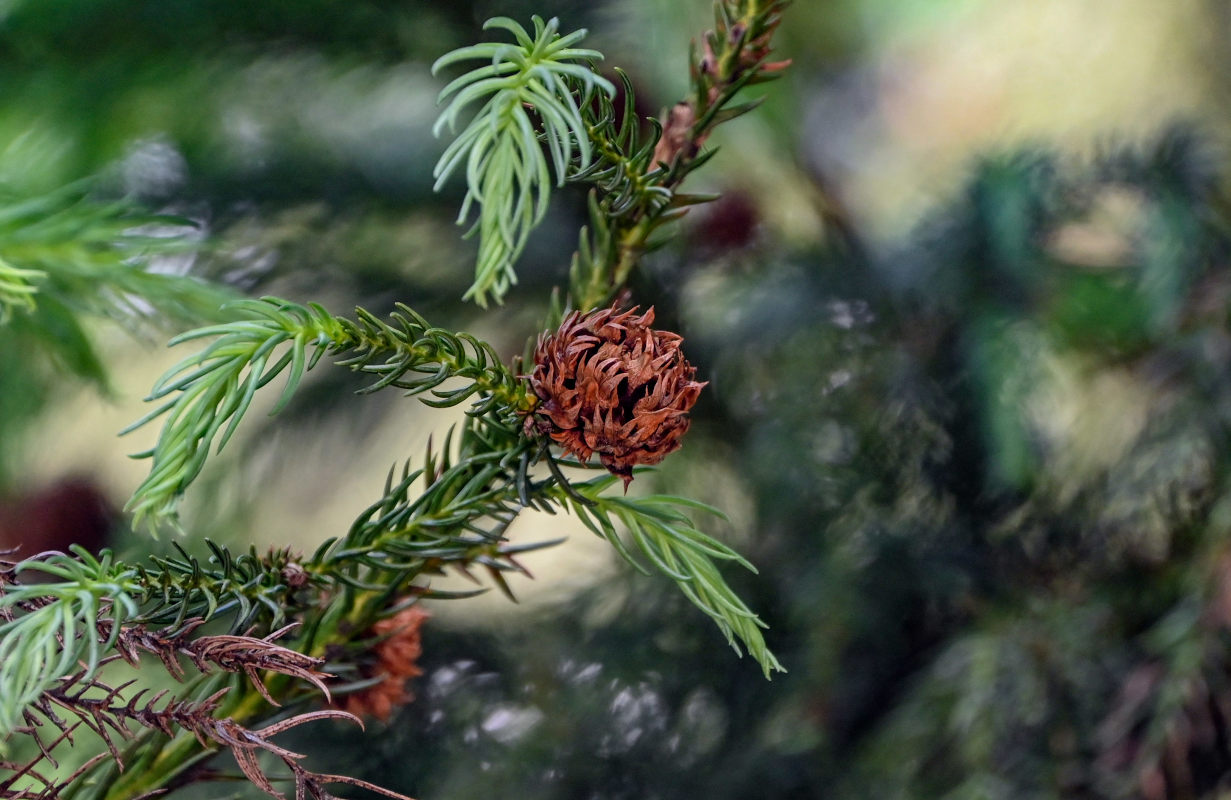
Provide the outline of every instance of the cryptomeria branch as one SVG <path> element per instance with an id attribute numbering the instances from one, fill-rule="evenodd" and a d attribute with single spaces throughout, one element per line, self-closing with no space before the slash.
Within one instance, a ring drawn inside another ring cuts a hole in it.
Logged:
<path id="1" fill-rule="evenodd" d="M 385 322 L 360 309 L 357 323 L 333 316 L 322 309 L 268 299 L 236 304 L 241 320 L 192 332 L 177 341 L 217 336 L 207 349 L 178 363 L 155 387 L 154 397 L 174 395 L 170 401 L 137 424 L 170 412 L 154 451 L 152 473 L 130 502 L 137 515 L 173 507 L 177 496 L 200 469 L 211 443 L 225 444 L 258 390 L 285 370 L 289 375 L 276 410 L 288 401 L 306 371 L 327 353 L 349 356 L 338 363 L 377 377 L 369 390 L 395 386 L 433 405 L 452 405 L 471 399 L 470 420 L 463 428 L 455 455 L 447 442 L 438 459 L 430 451 L 420 471 L 407 471 L 341 541 L 331 543 L 304 565 L 306 579 L 346 587 L 333 602 L 343 604 L 350 629 L 364 629 L 422 573 L 438 571 L 442 564 L 482 565 L 506 592 L 503 572 L 519 569 L 502 534 L 521 508 L 535 504 L 550 511 L 578 493 L 550 488 L 569 484 L 558 471 L 546 481 L 531 481 L 529 467 L 550 454 L 522 431 L 522 418 L 535 409 L 538 398 L 478 339 L 433 328 L 406 306 Z M 653 565 L 676 581 L 695 604 L 716 619 L 726 636 L 741 640 L 767 671 L 780 667 L 765 647 L 751 612 L 736 600 L 713 568 L 700 563 L 723 551 L 715 542 L 713 547 L 668 553 L 663 559 L 651 548 Z M 177 595 L 181 579 L 164 577 L 166 593 L 177 601 L 158 612 L 162 622 L 173 612 L 179 622 L 191 616 L 212 617 L 219 604 L 242 609 L 235 625 L 249 625 L 260 603 L 272 610 L 275 622 L 286 598 L 278 593 L 278 574 L 254 561 L 250 576 L 221 593 L 199 588 Z M 601 535 L 619 545 L 614 526 L 622 523 L 640 543 L 645 531 L 658 532 L 660 509 L 640 507 L 635 499 L 604 505 L 593 497 Z M 324 617 L 305 626 L 304 643 L 313 649 L 334 638 Z M 183 578 L 198 576 L 190 561 L 177 568 Z M 458 388 L 441 387 L 450 377 L 464 380 Z M 422 476 L 425 489 L 412 497 L 411 488 Z M 262 575 L 270 575 L 269 591 L 259 590 Z M 701 536 L 688 524 L 686 539 Z"/>
<path id="2" fill-rule="evenodd" d="M 18 269 L 0 259 L 0 323 L 6 322 L 13 310 L 33 310 L 35 306 L 35 296 L 38 290 L 33 282 L 47 277 L 42 271 Z"/>
<path id="3" fill-rule="evenodd" d="M 755 568 L 735 551 L 697 529 L 684 510 L 698 511 L 722 517 L 721 512 L 707 505 L 675 496 L 664 495 L 630 498 L 604 494 L 616 480 L 613 475 L 585 481 L 547 487 L 546 494 L 561 507 L 569 509 L 594 533 L 609 542 L 626 561 L 644 573 L 650 574 L 625 543 L 618 528 L 618 524 L 656 571 L 672 579 L 691 602 L 713 619 L 738 654 L 741 641 L 766 674 L 785 670 L 766 645 L 760 630 L 766 626 L 729 587 L 718 572 L 715 562 L 730 561 L 754 572 Z"/>
<path id="4" fill-rule="evenodd" d="M 0 319 L 15 307 L 33 308 L 42 296 L 52 297 L 75 311 L 127 319 L 160 315 L 189 320 L 208 318 L 224 300 L 234 296 L 225 290 L 191 278 L 149 270 L 150 258 L 160 254 L 182 252 L 193 245 L 183 235 L 191 229 L 188 220 L 145 212 L 125 201 L 103 202 L 90 197 L 91 181 L 81 181 L 38 196 L 23 198 L 0 198 Z"/>
<path id="5" fill-rule="evenodd" d="M 94 673 L 105 653 L 115 647 L 120 626 L 138 612 L 135 596 L 142 590 L 135 570 L 115 562 L 108 552 L 97 559 L 82 548 L 74 547 L 75 558 L 61 553 L 45 553 L 17 563 L 0 561 L 0 740 L 10 734 L 19 723 L 23 710 L 62 677 L 78 669 L 78 663 L 84 663 L 86 676 Z M 30 585 L 19 583 L 18 575 L 34 571 L 60 580 Z"/>
<path id="6" fill-rule="evenodd" d="M 175 364 L 154 386 L 148 399 L 167 401 L 124 431 L 128 432 L 167 414 L 156 447 L 138 456 L 153 459 L 150 474 L 128 502 L 136 523 L 174 520 L 179 496 L 202 470 L 211 447 L 219 452 L 231 437 L 260 389 L 285 372 L 287 381 L 272 413 L 278 413 L 290 400 L 305 374 L 325 355 L 348 356 L 339 363 L 377 378 L 365 391 L 396 386 L 436 407 L 455 405 L 475 396 L 469 414 L 511 413 L 532 403 L 518 379 L 501 363 L 491 347 L 466 334 L 456 334 L 433 327 L 412 310 L 400 304 L 388 323 L 359 308 L 357 322 L 334 316 L 317 304 L 305 306 L 274 298 L 238 301 L 230 306 L 234 321 L 190 331 L 170 341 L 172 345 L 204 338 L 215 339 L 207 348 Z M 453 377 L 467 383 L 453 390 L 439 387 Z"/>
<path id="7" fill-rule="evenodd" d="M 777 78 L 790 62 L 769 62 L 770 40 L 788 0 L 721 0 L 715 4 L 716 28 L 703 36 L 701 54 L 692 48 L 690 96 L 675 105 L 655 128 L 656 140 L 643 145 L 636 133 L 637 122 L 628 101 L 621 116 L 608 105 L 600 106 L 597 121 L 588 131 L 601 158 L 589 171 L 580 164 L 574 179 L 597 183 L 599 194 L 591 199 L 589 227 L 582 232 L 581 246 L 574 258 L 570 288 L 573 307 L 585 311 L 607 305 L 627 282 L 640 257 L 652 246 L 651 237 L 662 225 L 682 215 L 690 205 L 713 198 L 680 194 L 678 190 L 686 177 L 714 154 L 701 150 L 714 128 L 757 107 L 759 101 L 731 105 L 737 94 L 745 87 Z M 631 97 L 631 85 L 626 82 L 626 97 Z"/>

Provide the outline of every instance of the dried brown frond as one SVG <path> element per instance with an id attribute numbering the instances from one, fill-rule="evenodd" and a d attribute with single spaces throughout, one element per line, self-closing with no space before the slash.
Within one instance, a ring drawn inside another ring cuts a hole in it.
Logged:
<path id="1" fill-rule="evenodd" d="M 245 773 L 258 787 L 279 797 L 267 780 L 254 778 L 252 748 L 269 750 L 285 760 L 293 757 L 230 720 L 214 718 L 225 690 L 199 701 L 169 699 L 166 690 L 150 696 L 148 690 L 129 692 L 135 680 L 113 686 L 83 668 L 45 692 L 23 712 L 24 725 L 14 732 L 30 739 L 38 751 L 38 756 L 26 764 L 3 764 L 12 773 L 0 781 L 0 800 L 59 797 L 69 785 L 103 759 L 110 758 L 123 770 L 122 743 L 133 739 L 137 727 L 157 730 L 171 737 L 183 730 L 191 731 L 204 746 L 223 745 L 231 748 Z M 325 680 L 334 676 L 317 670 L 323 661 L 274 643 L 296 626 L 292 624 L 262 637 L 227 635 L 191 637 L 204 621 L 197 619 L 180 626 L 176 631 L 151 631 L 141 626 L 124 627 L 117 638 L 118 653 L 99 660 L 100 668 L 121 658 L 136 665 L 142 652 L 154 654 L 177 680 L 186 678 L 180 656 L 185 656 L 203 673 L 215 668 L 245 674 L 257 691 L 273 705 L 278 705 L 264 685 L 259 670 L 274 672 L 309 682 L 330 696 Z M 97 735 L 107 749 L 66 778 L 58 780 L 44 776 L 37 767 L 45 762 L 58 769 L 55 751 L 61 745 L 72 747 L 75 732 L 84 728 Z M 330 797 L 324 785 L 351 781 L 344 777 L 316 775 L 288 762 L 297 781 L 297 796 Z M 100 637 L 109 638 L 112 624 L 104 619 L 98 623 Z M 304 722 L 317 717 L 303 716 L 292 718 Z M 236 741 L 248 743 L 235 752 Z"/>
<path id="2" fill-rule="evenodd" d="M 46 777 L 35 769 L 42 759 L 36 759 L 24 764 L 0 761 L 0 771 L 13 773 L 0 782 L 0 798 L 7 800 L 54 800 L 62 796 L 72 784 L 101 761 L 108 757 L 108 753 L 100 753 L 91 758 L 66 777 L 58 780 Z M 73 732 L 83 723 L 79 722 L 62 728 L 59 736 L 54 741 L 44 742 L 36 736 L 34 737 L 43 756 L 57 770 L 60 764 L 49 754 L 62 742 L 67 741 L 71 745 Z M 25 788 L 13 788 L 25 778 Z"/>
<path id="3" fill-rule="evenodd" d="M 324 719 L 342 719 L 354 722 L 362 727 L 362 722 L 354 715 L 338 710 L 321 710 L 297 715 L 257 730 L 250 730 L 229 719 L 214 720 L 201 732 L 193 731 L 229 748 L 244 775 L 256 786 L 272 797 L 284 799 L 284 795 L 276 790 L 260 766 L 258 757 L 262 751 L 275 755 L 290 769 L 295 783 L 295 799 L 314 798 L 318 800 L 332 800 L 335 796 L 327 790 L 326 786 L 339 783 L 359 787 L 388 797 L 409 800 L 406 796 L 361 780 L 346 776 L 315 773 L 305 769 L 298 763 L 305 755 L 290 751 L 273 743 L 270 738 L 284 731 L 306 723 Z"/>
<path id="4" fill-rule="evenodd" d="M 309 682 L 320 690 L 329 698 L 330 692 L 324 681 L 334 676 L 315 669 L 324 663 L 322 659 L 313 657 L 274 643 L 299 625 L 294 623 L 277 630 L 262 638 L 236 635 L 215 635 L 190 638 L 194 631 L 205 622 L 200 619 L 190 620 L 173 633 L 165 631 L 153 632 L 141 626 L 133 626 L 122 631 L 119 640 L 120 649 L 130 663 L 136 663 L 138 651 L 148 652 L 158 657 L 169 673 L 179 680 L 184 680 L 184 672 L 177 655 L 184 654 L 202 672 L 208 671 L 212 665 L 228 672 L 244 673 L 265 699 L 273 705 L 279 705 L 268 692 L 258 672 L 262 670 L 278 673 Z"/>
<path id="5" fill-rule="evenodd" d="M 370 630 L 371 637 L 377 640 L 370 652 L 373 657 L 370 665 L 364 668 L 367 677 L 380 680 L 345 697 L 341 706 L 348 712 L 357 716 L 370 716 L 387 723 L 394 710 L 411 702 L 415 697 L 407 688 L 407 681 L 423 673 L 417 662 L 422 653 L 420 627 L 431 615 L 415 604 L 375 623 Z"/>
<path id="6" fill-rule="evenodd" d="M 72 733 L 82 725 L 102 737 L 111 757 L 120 767 L 124 767 L 117 741 L 133 740 L 139 727 L 154 730 L 171 737 L 182 731 L 191 732 L 204 747 L 224 747 L 230 750 L 246 778 L 271 797 L 285 799 L 259 765 L 258 755 L 264 751 L 278 757 L 291 772 L 295 785 L 295 798 L 333 799 L 326 786 L 340 783 L 356 786 L 394 798 L 410 800 L 403 795 L 354 778 L 310 772 L 299 763 L 305 756 L 277 745 L 271 739 L 279 733 L 305 723 L 325 719 L 342 719 L 362 724 L 356 716 L 336 709 L 303 713 L 254 731 L 231 719 L 216 716 L 229 689 L 224 688 L 201 700 L 168 699 L 168 691 L 159 692 L 147 698 L 148 690 L 140 690 L 126 699 L 121 695 L 133 682 L 110 687 L 79 672 L 54 690 L 47 691 L 26 715 L 31 731 L 48 723 L 60 732 L 55 740 L 39 744 L 44 756 L 24 765 L 0 764 L 16 773 L 0 783 L 0 799 L 52 798 L 109 754 L 100 754 L 63 781 L 54 781 L 34 769 L 45 758 L 54 764 L 48 753 L 64 740 L 72 744 Z M 33 788 L 13 789 L 24 777 L 38 783 Z M 71 724 L 56 713 L 56 709 L 76 719 Z"/>
<path id="7" fill-rule="evenodd" d="M 706 383 L 693 380 L 696 371 L 683 356 L 679 334 L 652 329 L 653 308 L 638 316 L 635 309 L 620 313 L 615 306 L 586 314 L 572 312 L 554 334 L 539 338 L 530 386 L 541 401 L 526 423 L 527 430 L 545 433 L 584 462 L 597 452 L 605 468 L 622 478 L 627 488 L 634 466 L 657 463 L 680 446 L 680 440 L 689 427 L 688 414 Z"/>

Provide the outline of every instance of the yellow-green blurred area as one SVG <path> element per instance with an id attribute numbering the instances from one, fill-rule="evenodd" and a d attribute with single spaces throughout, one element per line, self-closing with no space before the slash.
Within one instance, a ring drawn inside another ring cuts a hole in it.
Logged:
<path id="1" fill-rule="evenodd" d="M 349 772 L 421 798 L 1023 798 L 1214 797 L 1230 778 L 1231 442 L 1231 203 L 1228 194 L 1231 4 L 1218 0 L 799 0 L 786 10 L 774 57 L 794 60 L 784 79 L 748 91 L 765 105 L 721 128 L 708 143 L 721 151 L 686 187 L 724 196 L 691 212 L 641 267 L 632 301 L 655 306 L 709 384 L 683 448 L 631 491 L 670 491 L 718 506 L 730 516 L 707 529 L 749 556 L 761 573 L 725 575 L 769 625 L 768 641 L 790 672 L 767 683 L 666 580 L 634 574 L 572 518 L 525 514 L 510 530 L 516 540 L 569 539 L 524 559 L 535 580 L 515 579 L 516 605 L 499 594 L 433 604 L 415 704 L 363 736 L 323 726 L 296 743 L 322 771 Z M 449 78 L 428 69 L 443 52 L 484 38 L 484 18 L 554 16 L 630 75 L 642 114 L 657 116 L 688 89 L 688 43 L 714 24 L 707 0 L 296 0 L 10 0 L 0 4 L 0 186 L 17 198 L 97 175 L 99 190 L 190 221 L 193 249 L 157 256 L 152 268 L 201 276 L 241 292 L 385 314 L 401 300 L 442 328 L 476 333 L 510 359 L 536 334 L 553 286 L 563 284 L 585 214 L 583 188 L 565 187 L 518 265 L 519 282 L 502 306 L 484 312 L 460 301 L 472 278 L 474 246 L 453 223 L 465 190 L 458 179 L 433 194 L 435 96 Z M 128 558 L 166 545 L 127 530 L 120 508 L 149 465 L 126 456 L 151 445 L 152 428 L 118 439 L 160 373 L 185 353 L 164 346 L 187 322 L 127 324 L 91 319 L 87 330 L 107 380 L 86 382 L 29 340 L 0 328 L 0 543 L 38 550 L 109 537 Z M 232 445 L 210 464 L 184 500 L 185 548 L 203 539 L 311 550 L 380 498 L 389 467 L 416 460 L 459 418 L 388 391 L 356 397 L 362 377 L 320 366 L 282 415 L 265 417 L 278 395 L 259 399 Z"/>

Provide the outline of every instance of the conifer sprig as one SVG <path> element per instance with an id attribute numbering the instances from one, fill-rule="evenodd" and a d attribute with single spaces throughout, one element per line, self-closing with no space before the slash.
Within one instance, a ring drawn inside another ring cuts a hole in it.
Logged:
<path id="1" fill-rule="evenodd" d="M 168 319 L 198 323 L 212 319 L 222 303 L 235 297 L 229 290 L 187 276 L 159 271 L 155 259 L 161 255 L 184 252 L 195 244 L 184 234 L 191 229 L 187 220 L 147 212 L 126 201 L 102 201 L 91 194 L 93 181 L 82 181 L 34 196 L 0 195 L 0 329 L 15 353 L 36 349 L 48 354 L 57 374 L 70 374 L 108 390 L 110 385 L 105 365 L 95 349 L 85 321 L 92 316 L 121 321 L 131 329 L 134 322 L 153 325 Z"/>
<path id="2" fill-rule="evenodd" d="M 730 561 L 755 572 L 754 567 L 734 550 L 697 529 L 687 511 L 723 515 L 710 506 L 676 496 L 629 497 L 608 493 L 618 480 L 613 474 L 582 481 L 571 481 L 548 450 L 484 419 L 471 419 L 462 429 L 455 454 L 448 440 L 439 452 L 429 450 L 421 470 L 404 469 L 396 482 L 392 473 L 383 498 L 360 517 L 344 539 L 326 544 L 307 565 L 312 573 L 333 574 L 349 586 L 383 593 L 385 601 L 405 591 L 400 585 L 390 589 L 388 582 L 452 566 L 465 572 L 472 564 L 480 565 L 507 595 L 512 596 L 504 575 L 522 569 L 514 557 L 519 553 L 556 544 L 550 541 L 515 547 L 504 540 L 505 531 L 523 509 L 533 508 L 550 513 L 569 509 L 592 531 L 609 542 L 624 559 L 646 575 L 657 573 L 673 580 L 693 604 L 712 618 L 738 653 L 742 644 L 767 674 L 784 670 L 762 638 L 763 623 L 724 581 L 715 563 Z M 548 466 L 548 475 L 535 481 L 530 469 L 542 460 Z M 649 563 L 649 569 L 629 549 L 626 536 Z M 410 490 L 425 475 L 426 488 L 418 496 Z M 571 460 L 567 466 L 584 466 Z"/>
<path id="3" fill-rule="evenodd" d="M 482 568 L 507 596 L 513 597 L 504 574 L 525 571 L 515 558 L 518 554 L 558 544 L 558 540 L 513 546 L 504 536 L 523 506 L 515 483 L 526 478 L 530 444 L 519 440 L 517 432 L 497 425 L 486 418 L 471 418 L 461 426 L 455 442 L 453 429 L 438 450 L 430 442 L 420 468 L 412 470 L 408 463 L 399 474 L 391 472 L 381 499 L 360 515 L 344 538 L 327 541 L 305 565 L 310 574 L 328 578 L 365 595 L 365 600 L 350 612 L 353 625 L 362 628 L 374 621 L 391 602 L 409 591 L 409 584 L 421 575 L 441 574 L 449 567 L 474 580 L 472 568 Z"/>
<path id="4" fill-rule="evenodd" d="M 156 446 L 136 457 L 152 457 L 151 472 L 128 502 L 136 524 L 175 520 L 178 497 L 202 470 L 211 448 L 219 452 L 231 438 L 259 390 L 286 372 L 286 382 L 271 414 L 276 414 L 290 401 L 305 375 L 327 353 L 350 356 L 338 362 L 354 370 L 371 374 L 378 378 L 365 391 L 394 386 L 436 407 L 456 405 L 477 395 L 468 412 L 476 415 L 530 403 L 515 375 L 500 363 L 491 347 L 466 334 L 456 334 L 430 326 L 421 316 L 402 304 L 386 323 L 363 309 L 357 309 L 358 323 L 334 316 L 317 304 L 305 306 L 274 298 L 238 301 L 229 307 L 233 321 L 193 330 L 172 339 L 171 345 L 213 337 L 213 343 L 171 367 L 153 387 L 148 400 L 165 402 L 124 430 L 124 434 L 166 415 Z M 453 377 L 466 381 L 461 387 L 445 389 L 440 385 Z"/>
<path id="5" fill-rule="evenodd" d="M 753 110 L 760 101 L 733 103 L 742 89 L 780 77 L 790 62 L 770 62 L 771 40 L 789 0 L 719 0 L 715 4 L 715 28 L 704 34 L 699 52 L 695 44 L 690 55 L 691 81 L 689 95 L 670 109 L 661 122 L 653 122 L 650 137 L 642 137 L 632 103 L 631 84 L 625 79 L 626 101 L 621 113 L 600 99 L 599 109 L 588 130 L 598 156 L 589 168 L 579 163 L 573 173 L 577 180 L 594 183 L 588 225 L 581 233 L 579 248 L 573 260 L 570 279 L 571 306 L 586 311 L 606 305 L 623 288 L 640 258 L 655 246 L 654 234 L 665 224 L 683 215 L 691 205 L 714 199 L 713 195 L 683 194 L 679 190 L 686 177 L 707 162 L 717 151 L 702 149 L 715 127 Z"/>
<path id="6" fill-rule="evenodd" d="M 447 148 L 434 169 L 437 190 L 464 163 L 468 189 L 457 221 L 462 225 L 469 219 L 472 205 L 478 204 L 478 216 L 469 233 L 480 235 L 475 282 L 465 295 L 485 308 L 489 296 L 499 302 L 516 281 L 514 266 L 531 232 L 547 212 L 553 170 L 556 184 L 561 187 L 574 160 L 584 168 L 591 162 L 591 147 L 582 110 L 594 95 L 614 95 L 614 85 L 594 72 L 590 65 L 603 57 L 598 51 L 573 47 L 586 35 L 583 29 L 561 37 L 557 18 L 546 22 L 535 16 L 533 36 L 512 19 L 500 17 L 489 20 L 484 27 L 508 30 L 517 43 L 485 43 L 455 50 L 434 62 L 433 73 L 458 61 L 480 59 L 491 62 L 459 77 L 441 90 L 440 101 L 450 100 L 433 129 L 438 134 L 446 127 L 454 131 L 460 114 L 474 102 L 484 101 L 471 121 Z M 543 151 L 540 134 L 551 155 L 551 166 Z"/>
<path id="7" fill-rule="evenodd" d="M 786 671 L 765 643 L 761 630 L 766 626 L 730 588 L 719 573 L 715 562 L 732 562 L 756 573 L 755 568 L 734 550 L 697 529 L 686 510 L 724 517 L 719 510 L 701 503 L 672 495 L 633 497 L 605 494 L 617 480 L 617 476 L 604 476 L 584 482 L 561 483 L 548 487 L 547 496 L 560 506 L 572 511 L 589 530 L 611 543 L 622 558 L 643 573 L 650 572 L 631 551 L 621 535 L 621 527 L 656 572 L 672 579 L 689 600 L 714 621 L 737 653 L 741 653 L 740 642 L 762 668 L 767 678 L 775 671 Z"/>
<path id="8" fill-rule="evenodd" d="M 109 552 L 97 558 L 84 549 L 74 545 L 72 556 L 56 552 L 42 554 L 16 563 L 0 562 L 0 740 L 10 734 L 20 722 L 24 709 L 61 678 L 77 671 L 82 660 L 86 677 L 95 671 L 104 655 L 114 647 L 122 625 L 137 614 L 137 597 L 142 592 L 136 570 L 114 561 Z M 28 571 L 42 572 L 58 581 L 38 584 L 18 584 L 15 578 Z M 99 632 L 101 627 L 109 632 L 104 636 Z"/>
<path id="9" fill-rule="evenodd" d="M 259 390 L 289 367 L 287 381 L 274 412 L 288 403 L 306 371 L 312 368 L 342 334 L 341 325 L 323 309 L 267 300 L 242 300 L 234 304 L 235 321 L 193 330 L 172 339 L 170 345 L 211 337 L 218 337 L 205 349 L 182 360 L 167 371 L 151 390 L 148 401 L 170 399 L 121 432 L 125 434 L 167 413 L 156 447 L 136 457 L 152 457 L 151 471 L 126 506 L 134 514 L 134 524 L 155 523 L 161 519 L 174 520 L 179 494 L 201 472 L 212 445 L 220 452 L 230 438 Z"/>
<path id="10" fill-rule="evenodd" d="M 177 553 L 166 556 L 152 556 L 146 564 L 136 566 L 139 582 L 143 587 L 141 613 L 133 622 L 145 625 L 157 625 L 175 631 L 192 619 L 212 621 L 229 616 L 229 629 L 233 633 L 249 630 L 256 626 L 278 627 L 312 599 L 297 599 L 297 593 L 305 585 L 313 582 L 313 577 L 304 571 L 289 550 L 283 549 L 260 555 L 254 547 L 237 554 L 222 545 L 206 539 L 209 558 L 203 560 L 191 554 L 177 542 L 171 542 Z"/>

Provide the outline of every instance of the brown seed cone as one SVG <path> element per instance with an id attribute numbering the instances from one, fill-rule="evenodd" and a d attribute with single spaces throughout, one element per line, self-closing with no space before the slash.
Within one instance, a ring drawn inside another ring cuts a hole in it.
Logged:
<path id="1" fill-rule="evenodd" d="M 680 440 L 689 427 L 688 414 L 706 383 L 694 381 L 695 369 L 685 359 L 680 349 L 682 337 L 675 333 L 652 330 L 653 308 L 638 316 L 635 308 L 621 313 L 614 307 L 588 313 L 572 312 L 555 333 L 539 337 L 529 384 L 541 401 L 527 422 L 527 429 L 545 433 L 584 462 L 597 452 L 606 469 L 623 478 L 626 489 L 635 465 L 657 463 L 680 446 Z"/>
<path id="2" fill-rule="evenodd" d="M 384 681 L 344 697 L 339 704 L 343 710 L 360 717 L 367 716 L 387 722 L 396 709 L 412 701 L 415 697 L 406 687 L 408 680 L 423 673 L 417 661 L 422 653 L 420 627 L 431 615 L 414 604 L 392 616 L 375 622 L 369 632 L 372 636 L 383 637 L 374 647 L 375 663 L 370 669 L 372 677 L 383 676 Z"/>

